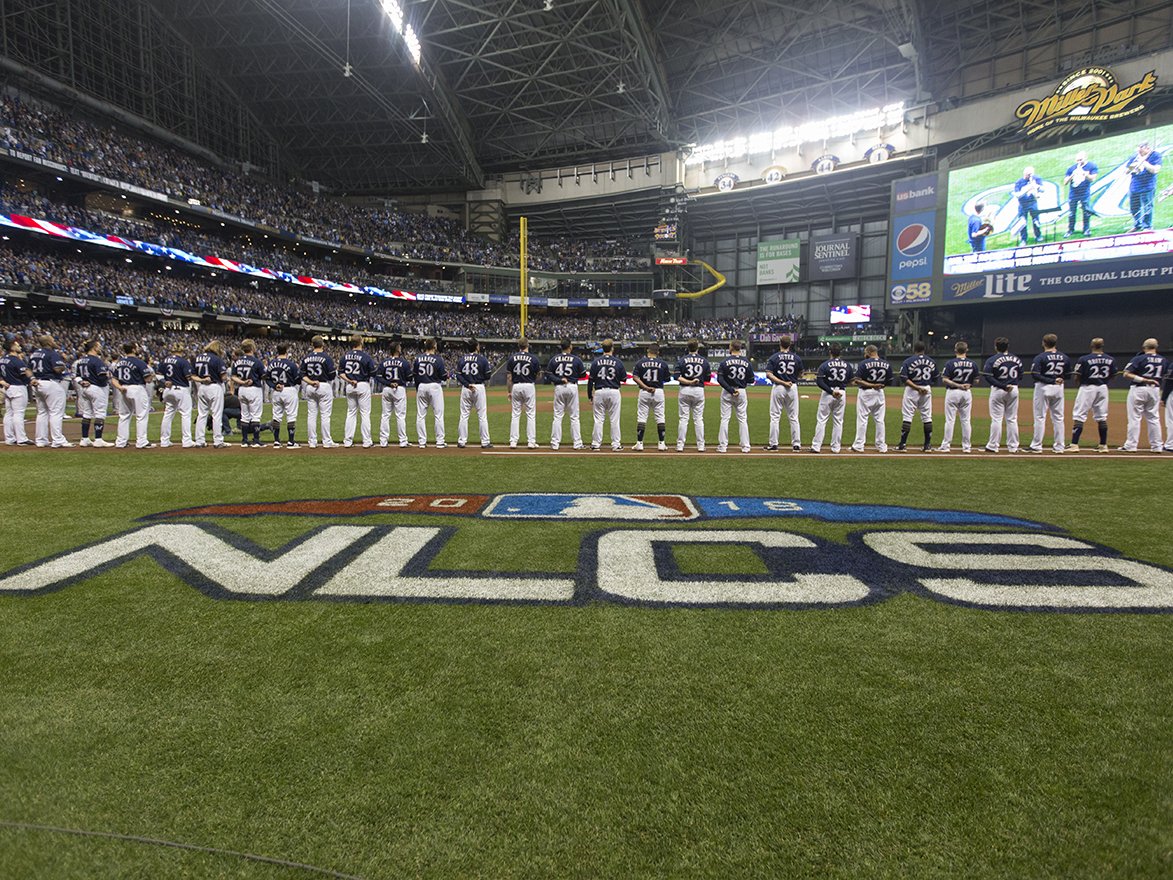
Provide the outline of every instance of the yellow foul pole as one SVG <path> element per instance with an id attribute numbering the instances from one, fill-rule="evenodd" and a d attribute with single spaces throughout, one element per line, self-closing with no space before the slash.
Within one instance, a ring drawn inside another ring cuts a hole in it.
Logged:
<path id="1" fill-rule="evenodd" d="M 527 244 L 528 229 L 527 218 L 523 216 L 520 220 L 520 336 L 526 336 L 528 291 Z"/>

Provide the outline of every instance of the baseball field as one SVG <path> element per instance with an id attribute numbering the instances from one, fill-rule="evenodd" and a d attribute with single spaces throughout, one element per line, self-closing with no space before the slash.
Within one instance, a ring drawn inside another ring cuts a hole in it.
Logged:
<path id="1" fill-rule="evenodd" d="M 706 454 L 549 452 L 550 391 L 540 393 L 538 451 L 508 450 L 505 390 L 492 390 L 492 451 L 456 450 L 456 394 L 447 395 L 448 449 L 0 449 L 5 489 L 0 530 L 0 877 L 738 877 L 1159 878 L 1173 875 L 1173 556 L 1165 504 L 1173 485 L 1173 455 L 959 455 L 936 455 L 766 454 L 767 393 L 750 393 L 754 454 L 716 454 L 717 394 L 709 392 Z M 1125 422 L 1121 392 L 1114 392 L 1110 445 L 1121 445 Z M 977 394 L 974 447 L 987 441 L 985 396 Z M 634 441 L 634 394 L 624 393 L 624 446 Z M 809 445 L 816 400 L 803 399 L 803 443 Z M 898 395 L 889 394 L 889 442 L 899 436 Z M 675 393 L 669 392 L 669 444 L 676 440 Z M 845 446 L 854 438 L 854 406 L 847 407 Z M 1019 417 L 1029 437 L 1029 392 Z M 333 412 L 340 441 L 344 405 Z"/>

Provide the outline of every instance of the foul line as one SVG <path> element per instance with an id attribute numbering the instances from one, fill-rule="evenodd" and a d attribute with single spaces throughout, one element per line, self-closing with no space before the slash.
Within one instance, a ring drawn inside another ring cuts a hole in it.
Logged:
<path id="1" fill-rule="evenodd" d="M 975 460 L 1036 460 L 1048 458 L 1058 460 L 1100 459 L 1139 460 L 1155 458 L 1155 454 L 1146 452 L 1132 453 L 1099 453 L 1093 452 L 1056 454 L 1048 450 L 1042 453 L 995 453 L 973 452 L 968 454 L 955 451 L 949 453 L 899 452 L 879 453 L 872 451 L 861 453 L 844 450 L 837 454 L 825 449 L 819 454 L 807 452 L 774 452 L 756 451 L 745 453 L 732 449 L 726 452 L 687 450 L 683 452 L 650 450 L 641 451 L 581 450 L 483 450 L 480 454 L 490 456 L 548 456 L 552 457 L 585 456 L 605 458 L 612 457 L 642 457 L 654 460 L 693 457 L 718 458 L 783 458 L 790 459 L 805 458 L 857 460 L 866 459 L 900 460 L 906 459 Z M 1161 457 L 1173 460 L 1173 454 L 1166 453 Z"/>
<path id="2" fill-rule="evenodd" d="M 30 823 L 0 820 L 0 827 L 18 830 L 46 832 L 69 835 L 110 839 L 238 858 L 255 862 L 311 872 L 341 880 L 362 880 L 361 877 L 303 863 L 255 854 L 143 836 L 60 827 Z"/>

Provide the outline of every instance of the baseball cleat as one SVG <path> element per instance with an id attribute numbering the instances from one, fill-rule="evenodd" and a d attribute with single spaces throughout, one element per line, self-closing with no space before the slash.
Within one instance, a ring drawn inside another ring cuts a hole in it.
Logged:
<path id="1" fill-rule="evenodd" d="M 660 441 L 657 446 L 658 451 L 667 451 L 667 446 L 664 441 Z"/>
<path id="2" fill-rule="evenodd" d="M 577 444 L 573 446 L 573 449 L 577 450 L 581 450 L 585 448 L 583 444 Z"/>
<path id="3" fill-rule="evenodd" d="M 814 454 L 818 454 L 822 451 L 818 448 L 813 446 L 809 448 L 809 452 Z"/>
<path id="4" fill-rule="evenodd" d="M 446 448 L 447 444 L 443 442 L 438 442 L 435 444 L 435 448 L 440 449 L 442 449 Z"/>
<path id="5" fill-rule="evenodd" d="M 63 443 L 52 444 L 52 448 L 66 448 L 73 447 L 75 444 L 71 442 L 67 441 Z"/>
<path id="6" fill-rule="evenodd" d="M 906 444 L 901 444 L 896 447 L 896 451 L 903 453 L 908 452 Z"/>
<path id="7" fill-rule="evenodd" d="M 779 448 L 777 444 L 769 444 L 762 447 L 766 451 L 777 451 Z"/>
<path id="8" fill-rule="evenodd" d="M 598 444 L 592 444 L 590 448 L 591 448 L 592 451 L 599 451 L 600 449 L 600 445 Z"/>
<path id="9" fill-rule="evenodd" d="M 457 448 L 464 448 L 466 447 L 466 443 L 464 442 L 458 442 L 457 444 Z"/>
<path id="10" fill-rule="evenodd" d="M 611 448 L 613 452 L 616 452 L 624 450 L 623 449 L 622 445 L 613 445 Z"/>
<path id="11" fill-rule="evenodd" d="M 552 451 L 558 451 L 559 449 L 559 445 L 555 444 L 551 444 L 551 447 L 550 447 Z"/>
<path id="12" fill-rule="evenodd" d="M 93 445 L 91 440 L 88 438 L 84 438 L 79 441 L 79 446 L 84 447 L 89 447 Z"/>
<path id="13" fill-rule="evenodd" d="M 1077 453 L 1081 450 L 1079 446 L 1074 444 L 1066 448 L 1065 451 L 1072 453 Z"/>
<path id="14" fill-rule="evenodd" d="M 1059 448 L 1057 447 L 1052 449 L 1053 454 L 1064 454 L 1065 450 L 1064 448 Z"/>
<path id="15" fill-rule="evenodd" d="M 291 441 L 286 443 L 286 448 L 295 449 L 301 447 L 295 442 Z"/>
<path id="16" fill-rule="evenodd" d="M 514 449 L 518 448 L 517 447 L 517 442 L 512 440 L 509 444 L 509 448 Z"/>
<path id="17" fill-rule="evenodd" d="M 481 444 L 481 449 L 491 449 L 493 448 L 493 444 L 491 443 L 485 443 Z M 558 447 L 554 447 L 555 449 Z"/>
<path id="18" fill-rule="evenodd" d="M 1106 453 L 1110 451 L 1108 446 L 1105 444 L 1101 444 L 1096 447 L 1096 451 L 1099 453 Z"/>
<path id="19" fill-rule="evenodd" d="M 703 445 L 698 444 L 697 447 L 697 452 L 704 452 L 705 450 L 705 446 Z"/>
<path id="20" fill-rule="evenodd" d="M 718 453 L 722 454 L 726 453 L 726 448 L 724 447 L 718 446 L 716 450 Z"/>
<path id="21" fill-rule="evenodd" d="M 741 452 L 744 454 L 747 454 L 751 452 L 751 447 L 747 446 L 741 448 Z"/>
<path id="22" fill-rule="evenodd" d="M 419 448 L 422 449 L 426 448 L 426 443 L 421 441 L 418 445 Z"/>
<path id="23" fill-rule="evenodd" d="M 643 451 L 644 445 L 642 441 L 637 441 L 632 448 L 635 451 Z"/>
<path id="24" fill-rule="evenodd" d="M 683 452 L 685 447 L 682 445 L 677 445 L 675 448 L 677 452 Z"/>
<path id="25" fill-rule="evenodd" d="M 539 448 L 537 443 L 535 442 L 533 443 L 527 443 L 527 448 L 530 449 L 535 449 Z"/>
<path id="26" fill-rule="evenodd" d="M 136 447 L 138 449 L 146 449 L 153 448 L 157 445 L 153 443 L 148 443 L 144 444 L 137 444 Z"/>
<path id="27" fill-rule="evenodd" d="M 400 448 L 407 448 L 410 446 L 410 442 L 405 440 L 406 441 L 401 441 L 399 444 Z M 421 449 L 423 445 L 424 444 L 421 444 Z"/>
<path id="28" fill-rule="evenodd" d="M 795 452 L 801 452 L 802 448 L 800 444 L 793 444 L 792 447 L 792 451 Z"/>
<path id="29" fill-rule="evenodd" d="M 369 442 L 365 442 L 362 444 L 362 448 L 367 449 L 372 448 L 373 444 L 373 443 Z"/>

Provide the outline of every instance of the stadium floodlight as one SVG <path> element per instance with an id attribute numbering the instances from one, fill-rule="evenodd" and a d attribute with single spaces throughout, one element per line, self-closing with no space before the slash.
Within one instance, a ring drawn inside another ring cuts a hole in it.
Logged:
<path id="1" fill-rule="evenodd" d="M 382 0 L 382 8 L 391 21 L 394 28 L 402 37 L 410 55 L 416 64 L 420 64 L 422 51 L 421 42 L 417 34 L 411 24 L 406 22 L 404 10 L 399 0 Z"/>
<path id="2" fill-rule="evenodd" d="M 864 131 L 876 131 L 902 123 L 905 106 L 903 102 L 795 126 L 780 128 L 776 130 L 693 147 L 692 151 L 686 160 L 686 166 L 762 154 L 800 145 L 842 138 Z"/>

